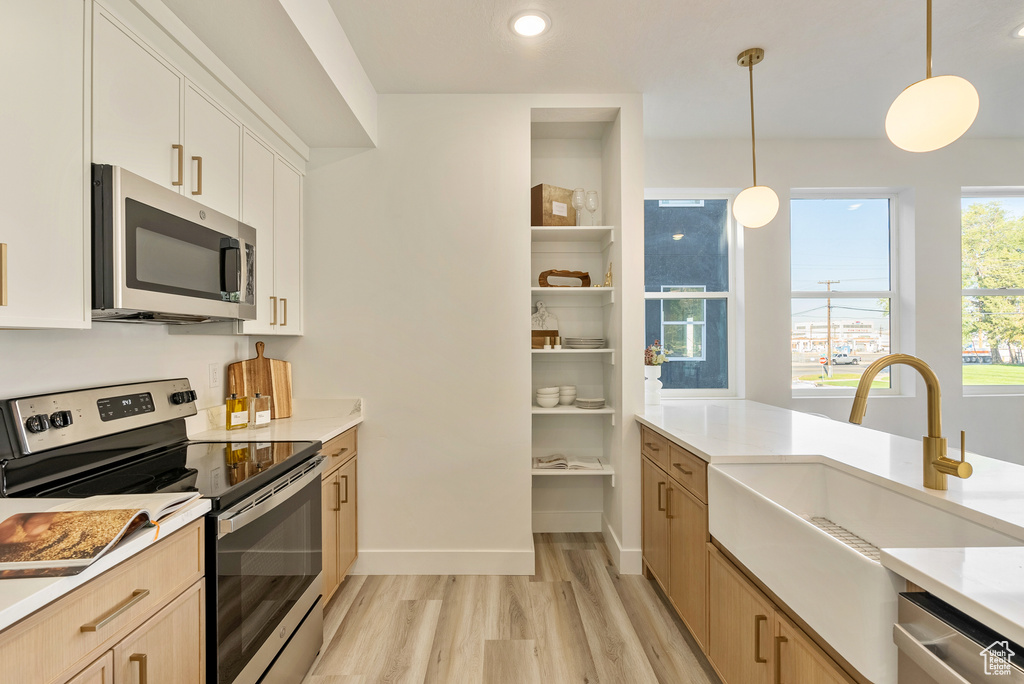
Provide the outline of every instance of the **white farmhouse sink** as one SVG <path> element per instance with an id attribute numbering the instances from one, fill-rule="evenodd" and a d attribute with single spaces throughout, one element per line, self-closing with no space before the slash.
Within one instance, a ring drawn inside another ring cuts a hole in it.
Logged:
<path id="1" fill-rule="evenodd" d="M 897 594 L 906 589 L 904 581 L 868 556 L 820 528 L 830 521 L 877 548 L 989 546 L 1020 546 L 1023 542 L 986 528 L 928 504 L 821 463 L 764 463 L 760 464 L 714 464 L 709 469 L 709 522 L 711 534 L 785 603 L 868 679 L 877 684 L 896 684 L 897 651 L 892 640 L 892 628 L 897 616 Z"/>

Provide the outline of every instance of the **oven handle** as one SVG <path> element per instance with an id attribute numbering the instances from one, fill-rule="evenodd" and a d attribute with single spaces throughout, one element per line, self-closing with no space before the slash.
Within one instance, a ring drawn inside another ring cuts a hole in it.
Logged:
<path id="1" fill-rule="evenodd" d="M 272 493 L 269 497 L 257 504 L 241 512 L 236 509 L 228 511 L 217 517 L 218 540 L 241 529 L 261 516 L 282 504 L 314 480 L 319 480 L 324 467 L 324 459 L 320 457 L 315 466 L 300 477 L 289 483 L 277 492 Z"/>

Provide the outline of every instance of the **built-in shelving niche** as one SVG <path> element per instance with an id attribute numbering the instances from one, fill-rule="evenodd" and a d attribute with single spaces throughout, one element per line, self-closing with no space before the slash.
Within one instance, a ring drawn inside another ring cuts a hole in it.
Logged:
<path id="1" fill-rule="evenodd" d="M 619 143 L 610 133 L 619 110 L 601 109 L 533 110 L 531 152 L 532 186 L 543 183 L 571 189 L 578 187 L 598 191 L 602 206 L 594 215 L 599 225 L 590 226 L 591 214 L 583 210 L 582 227 L 531 227 L 531 300 L 534 307 L 539 300 L 558 318 L 561 337 L 605 337 L 607 348 L 596 350 L 532 350 L 533 388 L 576 384 L 578 397 L 605 397 L 606 409 L 586 410 L 560 406 L 549 410 L 533 405 L 532 457 L 556 453 L 599 458 L 604 468 L 600 471 L 533 471 L 533 524 L 535 532 L 601 532 L 607 489 L 616 486 L 614 436 L 621 427 L 620 391 L 615 370 L 620 339 L 615 287 L 563 288 L 539 287 L 538 276 L 547 269 L 588 271 L 593 286 L 601 286 L 611 263 L 614 277 L 616 254 L 621 254 L 619 220 L 606 192 L 619 192 L 619 169 L 610 167 L 621 155 L 610 147 Z"/>

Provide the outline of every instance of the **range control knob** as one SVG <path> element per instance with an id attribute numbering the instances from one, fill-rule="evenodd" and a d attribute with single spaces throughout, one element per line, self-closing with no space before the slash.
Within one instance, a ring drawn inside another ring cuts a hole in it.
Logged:
<path id="1" fill-rule="evenodd" d="M 49 417 L 44 414 L 37 414 L 29 417 L 26 421 L 26 429 L 31 433 L 40 433 L 44 432 L 50 428 L 50 424 Z"/>
<path id="2" fill-rule="evenodd" d="M 49 419 L 52 426 L 56 428 L 64 428 L 70 426 L 73 422 L 72 413 L 66 409 L 52 413 Z"/>
<path id="3" fill-rule="evenodd" d="M 196 401 L 197 395 L 195 391 L 191 390 L 172 392 L 171 399 L 172 404 L 178 405 Z"/>

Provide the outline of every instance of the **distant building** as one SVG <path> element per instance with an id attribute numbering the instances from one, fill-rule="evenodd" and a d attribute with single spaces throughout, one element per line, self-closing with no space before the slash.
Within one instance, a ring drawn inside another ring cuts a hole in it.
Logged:
<path id="1" fill-rule="evenodd" d="M 887 353 L 890 348 L 890 334 L 887 323 L 884 327 L 878 322 L 850 320 L 833 320 L 831 336 L 833 352 L 860 353 Z M 796 323 L 792 330 L 791 349 L 793 353 L 818 353 L 826 350 L 828 343 L 827 326 L 824 321 L 813 321 Z"/>

